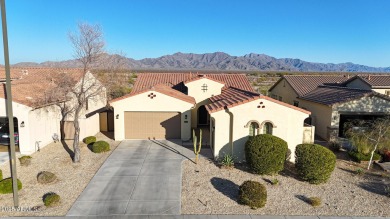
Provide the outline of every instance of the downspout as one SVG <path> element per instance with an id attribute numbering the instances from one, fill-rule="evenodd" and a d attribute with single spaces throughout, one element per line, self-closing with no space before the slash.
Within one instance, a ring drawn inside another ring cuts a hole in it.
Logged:
<path id="1" fill-rule="evenodd" d="M 229 110 L 227 106 L 224 106 L 225 112 L 229 114 L 230 118 L 229 121 L 229 142 L 231 149 L 231 155 L 233 158 L 234 153 L 233 136 L 233 115 Z"/>

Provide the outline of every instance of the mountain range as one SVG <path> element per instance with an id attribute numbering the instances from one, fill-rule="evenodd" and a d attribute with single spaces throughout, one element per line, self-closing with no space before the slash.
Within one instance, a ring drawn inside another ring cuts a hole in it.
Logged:
<path id="1" fill-rule="evenodd" d="M 118 55 L 111 55 L 105 54 L 103 58 L 105 63 L 114 62 L 120 62 L 122 67 L 127 69 L 164 70 L 205 70 L 248 71 L 278 71 L 311 72 L 390 72 L 390 67 L 373 67 L 356 64 L 349 62 L 337 64 L 329 63 L 317 63 L 304 61 L 299 59 L 285 58 L 277 58 L 263 54 L 252 53 L 242 56 L 232 56 L 226 53 L 219 52 L 199 54 L 189 53 L 181 53 L 180 52 L 170 55 L 166 55 L 156 58 L 148 58 L 137 60 Z M 15 67 L 80 67 L 79 63 L 75 60 L 57 61 L 48 61 L 40 63 L 30 62 L 22 62 L 12 65 Z"/>

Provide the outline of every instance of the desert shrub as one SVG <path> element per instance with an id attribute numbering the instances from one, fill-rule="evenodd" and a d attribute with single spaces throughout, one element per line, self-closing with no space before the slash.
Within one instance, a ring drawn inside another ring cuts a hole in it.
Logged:
<path id="1" fill-rule="evenodd" d="M 340 142 L 338 141 L 329 141 L 328 144 L 329 149 L 335 152 L 337 152 L 341 150 L 342 146 Z"/>
<path id="2" fill-rule="evenodd" d="M 369 161 L 371 156 L 370 152 L 369 154 L 364 154 L 357 151 L 349 151 L 348 153 L 351 158 L 356 162 L 360 162 L 359 163 L 362 161 Z M 380 160 L 381 158 L 380 154 L 374 153 L 373 158 L 373 160 Z"/>
<path id="3" fill-rule="evenodd" d="M 279 184 L 279 180 L 276 178 L 275 178 L 271 180 L 271 184 L 274 185 L 278 185 Z"/>
<path id="4" fill-rule="evenodd" d="M 96 153 L 100 153 L 105 152 L 110 150 L 110 144 L 105 141 L 99 141 L 95 142 L 92 146 L 92 152 Z"/>
<path id="5" fill-rule="evenodd" d="M 229 168 L 233 168 L 234 166 L 234 160 L 232 156 L 228 154 L 225 154 L 223 158 L 220 160 L 220 164 L 222 167 Z"/>
<path id="6" fill-rule="evenodd" d="M 306 181 L 313 184 L 317 184 L 326 182 L 330 177 L 335 167 L 336 161 L 336 157 L 334 153 L 328 149 L 320 145 L 314 144 L 301 144 L 296 147 L 296 161 L 295 166 L 301 178 Z"/>
<path id="7" fill-rule="evenodd" d="M 37 177 L 37 181 L 42 184 L 46 184 L 54 182 L 57 178 L 55 174 L 47 171 L 43 171 L 39 173 L 38 173 Z"/>
<path id="8" fill-rule="evenodd" d="M 0 181 L 0 194 L 4 194 L 11 193 L 13 192 L 12 187 L 12 178 L 8 178 L 6 179 L 2 179 L 4 180 Z M 17 181 L 18 190 L 22 189 L 22 184 L 20 180 L 18 178 Z"/>
<path id="9" fill-rule="evenodd" d="M 45 206 L 49 207 L 53 206 L 57 206 L 60 202 L 60 196 L 57 194 L 53 192 L 49 192 L 51 193 L 46 193 L 43 197 L 43 201 Z"/>
<path id="10" fill-rule="evenodd" d="M 355 174 L 358 175 L 363 175 L 365 172 L 363 169 L 359 168 L 355 170 Z"/>
<path id="11" fill-rule="evenodd" d="M 287 143 L 283 139 L 267 134 L 262 134 L 249 138 L 245 145 L 245 150 L 246 160 L 249 166 L 255 173 L 262 174 L 276 174 L 282 170 L 283 170 L 286 157 L 288 149 Z"/>
<path id="12" fill-rule="evenodd" d="M 321 198 L 317 197 L 311 197 L 308 199 L 309 203 L 310 204 L 314 207 L 317 207 L 321 205 L 322 203 L 322 202 Z"/>
<path id="13" fill-rule="evenodd" d="M 3 180 L 3 176 L 1 168 L 0 171 L 0 181 Z"/>
<path id="14" fill-rule="evenodd" d="M 238 200 L 240 204 L 249 205 L 252 209 L 261 208 L 265 206 L 267 199 L 267 194 L 266 187 L 260 183 L 259 182 L 251 181 L 245 181 L 239 188 L 239 196 Z"/>
<path id="15" fill-rule="evenodd" d="M 32 157 L 30 156 L 23 156 L 19 158 L 20 164 L 22 166 L 28 166 L 32 163 L 31 162 Z"/>
<path id="16" fill-rule="evenodd" d="M 84 143 L 88 145 L 96 142 L 96 137 L 94 136 L 87 136 L 89 137 L 85 137 L 83 140 Z"/>

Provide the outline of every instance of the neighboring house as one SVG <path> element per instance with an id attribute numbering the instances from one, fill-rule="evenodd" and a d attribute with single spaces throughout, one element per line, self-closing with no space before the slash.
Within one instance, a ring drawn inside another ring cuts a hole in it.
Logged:
<path id="1" fill-rule="evenodd" d="M 240 160 L 244 160 L 244 145 L 249 136 L 264 133 L 272 134 L 286 140 L 289 146 L 290 150 L 294 151 L 297 144 L 302 144 L 304 137 L 304 120 L 309 116 L 310 112 L 259 94 L 255 92 L 244 74 L 202 74 L 180 73 L 144 73 L 139 75 L 130 94 L 110 101 L 110 105 L 114 108 L 115 126 L 115 140 L 134 139 L 181 139 L 188 142 L 192 137 L 192 130 L 200 127 L 204 132 L 204 138 L 208 139 L 215 158 L 231 153 Z M 314 127 L 309 127 L 311 131 Z"/>
<path id="2" fill-rule="evenodd" d="M 336 137 L 344 137 L 346 123 L 356 120 L 372 120 L 381 117 L 390 113 L 390 99 L 388 95 L 390 94 L 390 75 L 383 75 L 355 76 L 350 78 L 346 76 L 310 75 L 285 75 L 268 90 L 271 97 L 307 110 L 313 113 L 310 118 L 304 122 L 316 126 L 316 134 L 323 139 L 330 140 Z"/>
<path id="3" fill-rule="evenodd" d="M 18 77 L 14 77 L 11 83 L 13 103 L 13 114 L 16 122 L 15 129 L 19 136 L 19 145 L 20 153 L 25 154 L 30 154 L 50 143 L 57 138 L 60 138 L 60 126 L 61 114 L 58 106 L 50 102 L 42 104 L 41 100 L 44 99 L 47 93 L 56 86 L 55 82 L 50 79 L 52 75 L 61 72 L 66 72 L 79 80 L 83 72 L 79 69 L 64 69 L 42 68 L 11 68 L 11 75 L 16 72 Z M 99 130 L 99 114 L 94 112 L 101 108 L 106 106 L 106 98 L 104 94 L 95 101 L 91 101 L 88 105 L 88 109 L 83 111 L 80 117 L 80 129 L 81 127 L 80 139 L 87 136 L 96 134 Z M 0 124 L 6 123 L 6 92 L 4 80 L 2 80 L 0 95 Z M 72 115 L 65 119 L 68 121 L 67 127 L 71 130 Z M 93 77 L 92 73 L 88 73 L 87 77 Z M 65 103 L 75 101 L 71 99 Z"/>

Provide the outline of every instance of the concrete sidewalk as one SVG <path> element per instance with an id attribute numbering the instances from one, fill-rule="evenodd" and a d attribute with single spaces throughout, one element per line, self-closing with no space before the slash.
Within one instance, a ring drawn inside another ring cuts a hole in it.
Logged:
<path id="1" fill-rule="evenodd" d="M 105 162 L 73 205 L 66 216 L 99 216 L 122 215 L 180 215 L 181 209 L 181 164 L 183 160 L 194 156 L 192 151 L 180 145 L 182 141 L 162 140 L 134 140 L 130 141 L 123 141 Z"/>

